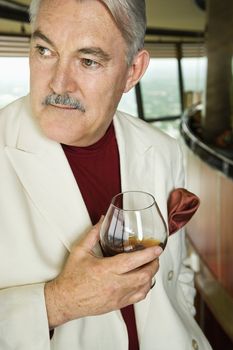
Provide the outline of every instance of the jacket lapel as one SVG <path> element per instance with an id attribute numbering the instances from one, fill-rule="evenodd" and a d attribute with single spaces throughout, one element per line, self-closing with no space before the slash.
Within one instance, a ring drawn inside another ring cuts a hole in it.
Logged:
<path id="1" fill-rule="evenodd" d="M 68 250 L 70 250 L 73 242 L 91 226 L 91 222 L 80 192 L 60 144 L 47 139 L 41 133 L 35 122 L 30 116 L 28 102 L 25 110 L 20 111 L 21 125 L 17 140 L 15 145 L 10 145 L 6 147 L 6 152 L 15 171 L 26 192 L 35 206 L 36 206 L 47 222 L 51 227 L 51 232 L 55 234 L 61 240 Z"/>
<path id="2" fill-rule="evenodd" d="M 121 179 L 122 191 L 133 190 L 139 190 L 154 193 L 154 180 L 150 177 L 154 172 L 154 163 L 152 162 L 154 150 L 149 140 L 146 143 L 142 136 L 142 131 L 133 125 L 132 120 L 127 122 L 127 115 L 123 115 L 118 112 L 114 120 L 114 124 L 120 157 L 121 175 Z"/>
<path id="3" fill-rule="evenodd" d="M 121 176 L 122 191 L 133 190 L 140 190 L 155 194 L 156 185 L 155 187 L 155 173 L 154 150 L 149 139 L 145 143 L 145 137 L 142 137 L 143 131 L 131 124 L 129 128 L 129 123 L 125 121 L 126 115 L 118 114 L 114 121 L 116 136 L 120 154 Z M 149 292 L 146 298 L 141 302 L 134 305 L 135 309 L 135 314 L 138 332 L 139 342 L 143 335 L 147 317 L 151 302 L 151 292 Z"/>

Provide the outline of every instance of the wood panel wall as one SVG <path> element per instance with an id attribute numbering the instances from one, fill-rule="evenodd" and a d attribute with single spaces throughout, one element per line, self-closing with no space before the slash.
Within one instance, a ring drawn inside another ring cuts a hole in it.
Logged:
<path id="1" fill-rule="evenodd" d="M 199 196 L 201 203 L 199 210 L 187 226 L 187 233 L 200 256 L 204 262 L 216 278 L 226 290 L 233 298 L 233 180 L 228 178 L 219 171 L 212 168 L 188 149 L 185 151 L 186 157 L 187 188 Z"/>

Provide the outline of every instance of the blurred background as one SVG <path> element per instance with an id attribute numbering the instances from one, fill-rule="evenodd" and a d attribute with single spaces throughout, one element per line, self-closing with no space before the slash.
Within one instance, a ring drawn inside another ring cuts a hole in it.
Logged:
<path id="1" fill-rule="evenodd" d="M 233 0 L 146 0 L 148 23 L 145 45 L 151 56 L 151 61 L 147 72 L 139 84 L 122 98 L 119 109 L 129 113 L 161 129 L 180 141 L 185 155 L 186 187 L 201 198 L 201 207 L 187 227 L 187 242 L 189 253 L 188 263 L 195 271 L 195 281 L 197 290 L 196 303 L 196 319 L 209 340 L 214 350 L 233 350 L 233 173 L 233 86 L 232 82 L 233 68 Z M 21 96 L 29 93 L 29 70 L 28 57 L 30 41 L 30 27 L 28 19 L 28 6 L 31 0 L 20 0 L 14 1 L 0 0 L 0 108 Z"/>

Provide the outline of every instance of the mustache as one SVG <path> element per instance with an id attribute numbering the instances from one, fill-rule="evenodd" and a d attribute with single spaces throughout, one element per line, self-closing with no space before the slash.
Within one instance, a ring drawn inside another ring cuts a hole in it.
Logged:
<path id="1" fill-rule="evenodd" d="M 43 104 L 46 105 L 62 105 L 70 107 L 82 111 L 80 112 L 85 112 L 85 109 L 81 102 L 75 98 L 70 96 L 67 94 L 63 95 L 57 94 L 50 94 L 44 99 Z"/>

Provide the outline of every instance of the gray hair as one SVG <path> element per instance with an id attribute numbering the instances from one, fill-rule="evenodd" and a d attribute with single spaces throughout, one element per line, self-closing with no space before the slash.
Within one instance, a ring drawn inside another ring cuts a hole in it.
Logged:
<path id="1" fill-rule="evenodd" d="M 100 0 L 108 9 L 113 17 L 118 28 L 121 32 L 124 39 L 127 45 L 128 50 L 127 55 L 127 63 L 130 65 L 136 53 L 142 49 L 144 45 L 144 41 L 146 28 L 146 19 L 145 0 Z M 29 11 L 30 15 L 30 19 L 32 23 L 34 22 L 38 13 L 40 5 L 42 0 L 32 0 L 31 2 Z"/>

